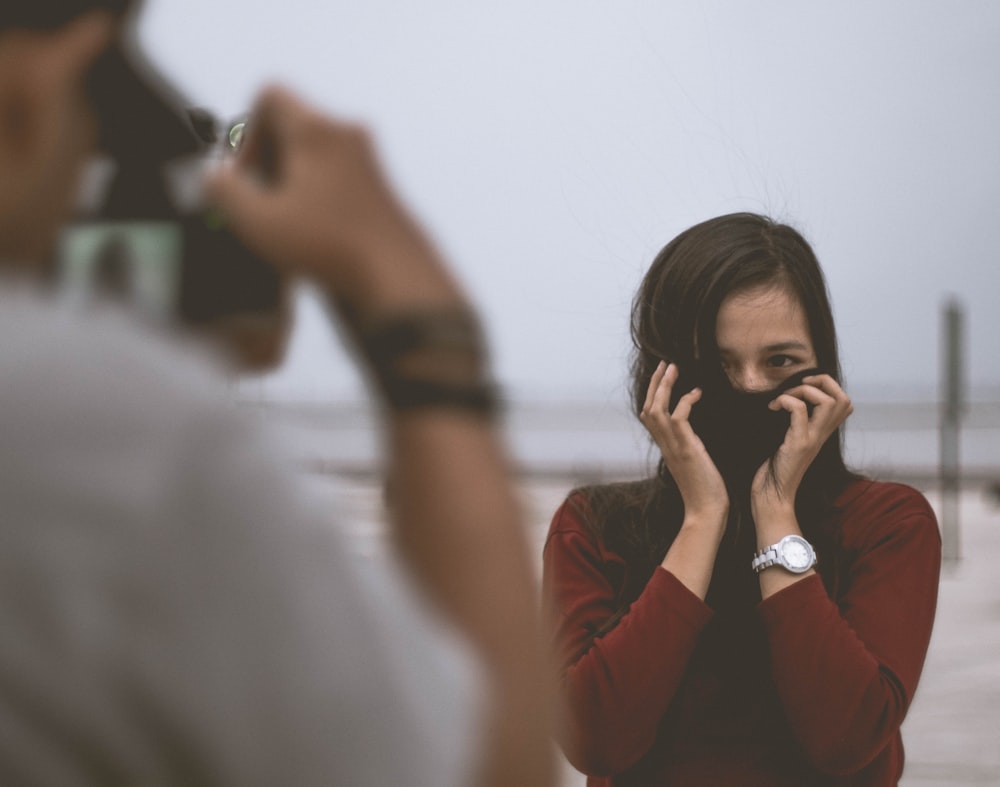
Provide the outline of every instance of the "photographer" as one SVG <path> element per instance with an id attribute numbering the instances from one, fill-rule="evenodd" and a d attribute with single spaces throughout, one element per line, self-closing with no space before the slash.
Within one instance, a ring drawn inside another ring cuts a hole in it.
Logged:
<path id="1" fill-rule="evenodd" d="M 0 356 L 0 495 L 4 508 L 0 526 L 0 782 L 11 783 L 348 784 L 352 785 L 549 784 L 548 693 L 537 629 L 535 586 L 505 459 L 490 417 L 494 405 L 477 320 L 433 248 L 386 185 L 364 131 L 319 115 L 283 88 L 267 89 L 252 112 L 253 130 L 236 160 L 210 184 L 210 195 L 245 242 L 286 274 L 306 276 L 327 293 L 381 395 L 388 469 L 394 492 L 393 528 L 405 563 L 431 603 L 462 635 L 478 658 L 486 702 L 478 702 L 457 653 L 400 584 L 370 589 L 329 522 L 306 506 L 273 438 L 219 399 L 216 381 L 203 359 L 118 316 L 66 312 L 41 288 L 61 223 L 67 220 L 81 168 L 117 119 L 94 109 L 91 70 L 120 44 L 129 3 L 110 0 L 5 0 L 0 16 Z M 143 113 L 123 104 L 120 114 L 140 123 Z"/>

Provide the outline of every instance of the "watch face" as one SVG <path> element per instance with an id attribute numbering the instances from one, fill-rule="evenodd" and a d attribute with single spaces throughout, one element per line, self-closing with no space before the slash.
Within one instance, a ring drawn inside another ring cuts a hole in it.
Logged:
<path id="1" fill-rule="evenodd" d="M 788 538 L 781 546 L 781 550 L 782 562 L 791 570 L 805 571 L 809 567 L 812 561 L 811 553 L 808 545 L 803 539 L 795 538 Z"/>

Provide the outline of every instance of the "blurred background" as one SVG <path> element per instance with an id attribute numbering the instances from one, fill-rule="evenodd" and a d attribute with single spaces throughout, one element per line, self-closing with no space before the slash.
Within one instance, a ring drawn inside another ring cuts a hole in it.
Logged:
<path id="1" fill-rule="evenodd" d="M 923 472 L 937 462 L 937 421 L 943 363 L 941 313 L 947 300 L 963 311 L 962 395 L 968 404 L 962 462 L 981 476 L 1000 464 L 1000 350 L 1000 269 L 993 258 L 1000 245 L 1000 102 L 994 80 L 1000 69 L 1000 6 L 987 0 L 911 0 L 806 5 L 788 0 L 690 2 L 509 2 L 488 5 L 436 0 L 413 5 L 385 0 L 349 4 L 288 0 L 278 5 L 231 0 L 149 0 L 140 33 L 145 46 L 194 102 L 227 119 L 244 114 L 263 81 L 287 81 L 325 109 L 370 124 L 395 182 L 434 235 L 486 317 L 499 375 L 510 403 L 513 451 L 529 467 L 629 473 L 645 448 L 626 415 L 627 314 L 638 279 L 660 247 L 681 230 L 710 216 L 740 210 L 763 212 L 796 225 L 814 245 L 827 273 L 839 330 L 848 388 L 858 405 L 847 454 L 859 467 Z M 240 398 L 310 411 L 310 430 L 356 424 L 358 433 L 339 440 L 337 463 L 368 464 L 363 384 L 322 315 L 318 301 L 304 290 L 299 299 L 298 327 L 288 360 L 279 373 L 240 386 Z"/>
<path id="2" fill-rule="evenodd" d="M 991 562 L 999 555 L 1000 409 L 1000 220 L 1000 5 L 990 0 L 891 0 L 803 3 L 786 0 L 648 0 L 464 3 L 457 0 L 259 3 L 245 0 L 148 0 L 140 35 L 152 56 L 194 102 L 226 119 L 245 113 L 263 81 L 286 81 L 324 109 L 371 125 L 394 181 L 437 240 L 484 314 L 508 405 L 507 432 L 539 551 L 549 515 L 570 487 L 582 481 L 643 473 L 652 457 L 626 403 L 627 324 L 632 292 L 655 253 L 679 231 L 710 216 L 741 210 L 763 212 L 797 226 L 814 245 L 827 274 L 840 334 L 847 386 L 857 406 L 847 431 L 847 458 L 863 471 L 920 485 L 952 528 L 938 623 L 925 681 L 908 725 L 907 784 L 1000 784 L 1000 755 L 995 744 L 1000 698 L 1000 588 Z M 378 529 L 377 445 L 363 385 L 311 292 L 299 296 L 297 330 L 287 364 L 273 376 L 236 385 L 238 398 L 290 428 L 308 468 L 347 479 L 361 520 Z M 944 312 L 947 304 L 958 314 L 951 405 L 946 405 Z M 938 468 L 943 443 L 953 471 L 942 485 Z"/>
<path id="3" fill-rule="evenodd" d="M 1000 391 L 999 311 L 1000 270 L 994 258 L 1000 245 L 1000 102 L 995 79 L 1000 70 L 1000 6 L 990 0 L 889 0 L 801 4 L 790 0 L 669 2 L 558 0 L 473 4 L 447 0 L 346 3 L 287 0 L 279 4 L 226 0 L 147 0 L 141 35 L 150 52 L 195 102 L 226 118 L 245 112 L 262 81 L 286 80 L 327 110 L 371 124 L 395 182 L 431 229 L 489 319 L 501 378 L 514 400 L 621 400 L 628 303 L 642 273 L 658 249 L 683 228 L 711 216 L 742 209 L 763 212 L 794 223 L 812 241 L 826 270 L 834 301 L 849 385 L 860 395 L 928 398 L 937 392 L 938 309 L 946 294 L 955 294 L 969 310 L 969 380 L 985 396 Z M 261 386 L 268 398 L 342 400 L 358 395 L 359 385 L 310 305 L 303 304 L 300 332 L 288 366 Z"/>

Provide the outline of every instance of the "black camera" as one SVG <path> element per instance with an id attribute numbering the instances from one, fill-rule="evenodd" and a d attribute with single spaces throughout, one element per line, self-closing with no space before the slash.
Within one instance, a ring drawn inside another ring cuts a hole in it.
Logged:
<path id="1" fill-rule="evenodd" d="M 88 91 L 98 125 L 102 158 L 91 166 L 75 220 L 64 229 L 56 257 L 57 286 L 72 299 L 118 298 L 157 320 L 201 327 L 232 316 L 276 316 L 283 306 L 282 279 L 275 269 L 245 246 L 227 228 L 223 217 L 203 203 L 200 188 L 205 172 L 237 149 L 246 123 L 239 119 L 219 134 L 214 116 L 204 111 L 187 109 L 188 103 L 145 59 L 133 35 L 125 35 L 97 60 L 88 76 Z"/>
<path id="2" fill-rule="evenodd" d="M 76 220 L 65 227 L 58 252 L 58 280 L 60 289 L 70 298 L 79 300 L 117 299 L 137 307 L 141 312 L 162 322 L 179 322 L 189 326 L 207 325 L 227 317 L 274 314 L 282 307 L 281 278 L 274 268 L 249 249 L 226 228 L 224 218 L 201 202 L 200 183 L 207 169 L 238 147 L 245 122 L 232 123 L 219 138 L 209 126 L 205 113 L 191 115 L 203 149 L 198 154 L 171 161 L 130 157 L 124 161 L 106 160 L 98 163 L 90 174 L 89 193 Z"/>

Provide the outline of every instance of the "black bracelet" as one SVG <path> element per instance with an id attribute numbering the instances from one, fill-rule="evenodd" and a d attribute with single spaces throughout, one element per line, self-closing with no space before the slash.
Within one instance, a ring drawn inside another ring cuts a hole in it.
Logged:
<path id="1" fill-rule="evenodd" d="M 494 417 L 499 409 L 499 399 L 494 385 L 484 384 L 462 386 L 432 381 L 395 377 L 383 381 L 383 394 L 388 405 L 395 410 L 408 410 L 430 408 L 456 409 L 487 417 Z"/>
<path id="2" fill-rule="evenodd" d="M 392 365 L 401 357 L 420 351 L 451 352 L 469 353 L 479 363 L 484 362 L 486 353 L 483 336 L 478 321 L 470 311 L 462 309 L 414 312 L 409 314 L 403 314 L 370 327 L 362 333 L 361 340 L 369 360 L 375 366 Z"/>
<path id="3" fill-rule="evenodd" d="M 472 312 L 464 308 L 443 309 L 437 308 L 401 314 L 361 329 L 354 328 L 355 339 L 388 406 L 396 410 L 431 408 L 456 409 L 487 417 L 494 416 L 499 408 L 499 398 L 495 386 L 486 378 L 487 354 L 480 324 Z M 441 355 L 455 360 L 469 370 L 450 379 L 422 376 L 419 371 L 405 371 L 400 368 L 405 362 L 423 358 L 440 359 Z"/>

